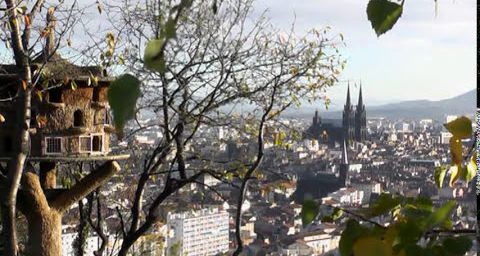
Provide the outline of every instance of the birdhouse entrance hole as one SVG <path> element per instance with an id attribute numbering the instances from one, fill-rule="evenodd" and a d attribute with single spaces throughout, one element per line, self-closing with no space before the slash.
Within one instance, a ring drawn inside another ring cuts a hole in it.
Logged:
<path id="1" fill-rule="evenodd" d="M 76 110 L 74 113 L 74 121 L 73 123 L 74 127 L 81 127 L 85 125 L 84 115 L 82 111 L 80 110 Z"/>

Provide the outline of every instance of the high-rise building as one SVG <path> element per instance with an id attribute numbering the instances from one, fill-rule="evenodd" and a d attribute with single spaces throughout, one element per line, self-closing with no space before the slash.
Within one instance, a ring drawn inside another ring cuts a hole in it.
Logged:
<path id="1" fill-rule="evenodd" d="M 208 208 L 196 211 L 189 211 L 180 213 L 168 214 L 167 219 L 167 229 L 168 234 L 166 242 L 166 255 L 187 255 L 191 256 L 204 255 L 214 255 L 229 251 L 229 216 L 227 212 L 218 208 Z"/>

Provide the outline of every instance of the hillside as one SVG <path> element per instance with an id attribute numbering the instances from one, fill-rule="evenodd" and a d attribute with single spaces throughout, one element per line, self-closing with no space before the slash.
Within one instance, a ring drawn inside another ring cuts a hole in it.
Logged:
<path id="1" fill-rule="evenodd" d="M 476 90 L 472 90 L 466 93 L 447 99 L 435 101 L 425 100 L 416 100 L 372 106 L 366 105 L 367 113 L 367 117 L 383 117 L 391 119 L 414 119 L 431 118 L 437 120 L 444 120 L 446 115 L 457 115 L 462 114 L 466 115 L 475 113 L 476 109 Z M 306 118 L 310 118 L 314 115 L 315 108 L 302 108 L 288 111 L 285 116 Z M 341 118 L 343 112 L 339 111 L 321 111 L 320 115 L 323 118 Z M 324 109 L 323 107 L 318 109 Z"/>

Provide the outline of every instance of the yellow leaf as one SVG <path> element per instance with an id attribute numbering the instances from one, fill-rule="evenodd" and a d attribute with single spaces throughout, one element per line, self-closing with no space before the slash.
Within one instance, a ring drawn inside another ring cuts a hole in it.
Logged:
<path id="1" fill-rule="evenodd" d="M 26 90 L 27 88 L 27 82 L 24 80 L 21 81 L 23 90 Z"/>
<path id="2" fill-rule="evenodd" d="M 476 153 L 474 153 L 471 158 L 470 161 L 468 161 L 467 165 L 464 170 L 462 175 L 463 179 L 467 182 L 469 182 L 475 177 L 477 168 L 476 159 Z"/>
<path id="3" fill-rule="evenodd" d="M 98 86 L 98 77 L 93 75 L 92 74 L 90 78 L 94 85 L 94 86 Z"/>
<path id="4" fill-rule="evenodd" d="M 43 38 L 47 37 L 47 36 L 51 31 L 52 30 L 48 27 L 44 28 L 40 34 L 40 37 Z"/>
<path id="5" fill-rule="evenodd" d="M 462 145 L 461 141 L 458 137 L 454 136 L 449 141 L 452 160 L 452 161 L 454 164 L 459 165 L 462 163 Z"/>
<path id="6" fill-rule="evenodd" d="M 361 238 L 356 241 L 353 247 L 353 255 L 358 256 L 391 256 L 392 254 L 392 248 L 383 243 L 379 238 L 373 237 L 364 237 L 366 238 Z"/>
<path id="7" fill-rule="evenodd" d="M 3 115 L 1 113 L 0 116 L 0 123 L 6 122 L 5 121 L 5 119 Z"/>
<path id="8" fill-rule="evenodd" d="M 36 119 L 37 121 L 38 127 L 40 128 L 45 127 L 48 121 L 45 115 L 37 115 Z"/>
<path id="9" fill-rule="evenodd" d="M 53 7 L 48 8 L 48 11 L 47 11 L 49 15 L 52 15 L 54 12 L 55 8 Z"/>
<path id="10" fill-rule="evenodd" d="M 64 76 L 63 83 L 63 84 L 67 85 L 69 83 L 70 79 L 68 76 Z"/>
<path id="11" fill-rule="evenodd" d="M 40 102 L 42 102 L 43 101 L 42 92 L 37 90 L 36 93 L 37 96 Z"/>
<path id="12" fill-rule="evenodd" d="M 457 181 L 461 174 L 461 165 L 460 168 L 456 165 L 452 166 L 451 166 L 449 170 L 450 172 L 450 179 L 449 186 L 452 187 L 456 180 Z"/>
<path id="13" fill-rule="evenodd" d="M 27 15 L 24 16 L 25 23 L 27 27 L 30 27 L 31 23 L 30 21 L 30 17 Z"/>
<path id="14" fill-rule="evenodd" d="M 472 135 L 472 123 L 470 119 L 464 116 L 462 116 L 446 124 L 445 125 L 446 129 L 455 137 L 462 139 L 470 138 Z"/>

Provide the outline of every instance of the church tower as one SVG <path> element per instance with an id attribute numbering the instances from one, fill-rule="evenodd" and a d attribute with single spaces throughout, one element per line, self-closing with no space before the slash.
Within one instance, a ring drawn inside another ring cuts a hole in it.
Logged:
<path id="1" fill-rule="evenodd" d="M 347 95 L 346 104 L 344 105 L 343 116 L 343 124 L 344 142 L 345 140 L 347 144 L 350 144 L 350 140 L 351 141 L 355 139 L 355 117 L 352 104 L 351 105 L 350 95 L 350 91 L 349 86 L 348 84 Z"/>
<path id="2" fill-rule="evenodd" d="M 312 126 L 317 127 L 315 126 L 320 126 L 321 124 L 321 119 L 318 113 L 318 110 L 315 111 L 315 116 L 313 118 Z"/>
<path id="3" fill-rule="evenodd" d="M 366 112 L 362 97 L 362 87 L 360 83 L 360 88 L 358 102 L 355 112 L 355 140 L 361 142 L 365 140 L 366 140 L 366 132 L 367 134 L 366 127 Z"/>
<path id="4" fill-rule="evenodd" d="M 342 152 L 342 156 L 340 165 L 339 174 L 340 183 L 345 186 L 346 186 L 350 185 L 350 181 L 348 173 L 349 169 L 348 157 L 347 152 L 347 145 L 345 139 L 343 142 Z"/>

